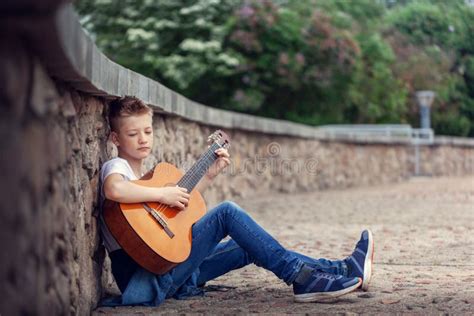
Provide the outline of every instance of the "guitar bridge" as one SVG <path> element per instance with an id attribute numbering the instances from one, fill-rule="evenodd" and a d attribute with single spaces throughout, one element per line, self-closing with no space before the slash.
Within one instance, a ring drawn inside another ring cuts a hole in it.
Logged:
<path id="1" fill-rule="evenodd" d="M 173 232 L 169 229 L 168 224 L 165 219 L 161 216 L 159 212 L 151 207 L 146 203 L 144 203 L 142 204 L 145 209 L 162 227 L 167 235 L 171 238 L 172 238 L 175 236 Z"/>

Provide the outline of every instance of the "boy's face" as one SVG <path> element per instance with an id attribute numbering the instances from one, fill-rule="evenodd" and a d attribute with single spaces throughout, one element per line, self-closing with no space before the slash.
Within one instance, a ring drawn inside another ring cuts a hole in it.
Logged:
<path id="1" fill-rule="evenodd" d="M 145 158 L 150 154 L 153 144 L 152 115 L 146 113 L 144 114 L 129 116 L 119 118 L 118 125 L 118 132 L 113 131 L 111 134 L 112 140 L 118 149 L 120 157 L 130 160 L 140 160 Z"/>

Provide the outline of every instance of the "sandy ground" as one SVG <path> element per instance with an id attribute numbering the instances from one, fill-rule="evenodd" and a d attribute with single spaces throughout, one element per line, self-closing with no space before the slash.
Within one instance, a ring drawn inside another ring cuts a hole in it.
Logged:
<path id="1" fill-rule="evenodd" d="M 416 314 L 474 314 L 474 176 L 458 178 L 415 178 L 403 183 L 382 186 L 286 195 L 276 194 L 236 201 L 241 205 L 285 246 L 311 256 L 333 259 L 342 258 L 350 254 L 359 237 L 360 231 L 367 227 L 373 230 L 375 242 L 375 261 L 373 278 L 368 292 L 356 291 L 330 303 L 294 303 L 292 289 L 284 284 L 271 273 L 253 265 L 230 273 L 208 283 L 206 296 L 182 301 L 172 299 L 155 308 L 134 307 L 100 308 L 94 311 L 94 315 L 109 314 L 184 314 L 188 313 L 211 314 L 290 314 L 340 313 L 348 315 L 357 314 L 403 313 Z"/>

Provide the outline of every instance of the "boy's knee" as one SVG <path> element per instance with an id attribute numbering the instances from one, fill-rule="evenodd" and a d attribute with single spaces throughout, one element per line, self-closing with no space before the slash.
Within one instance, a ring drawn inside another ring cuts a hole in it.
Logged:
<path id="1" fill-rule="evenodd" d="M 227 201 L 222 202 L 222 207 L 223 205 L 226 209 L 233 210 L 241 211 L 242 209 L 237 203 L 230 201 L 227 200 Z"/>
<path id="2" fill-rule="evenodd" d="M 236 202 L 228 201 L 229 200 L 225 201 L 220 204 L 221 208 L 222 211 L 228 214 L 235 215 L 238 213 L 239 213 L 243 212 L 242 208 L 235 203 Z"/>

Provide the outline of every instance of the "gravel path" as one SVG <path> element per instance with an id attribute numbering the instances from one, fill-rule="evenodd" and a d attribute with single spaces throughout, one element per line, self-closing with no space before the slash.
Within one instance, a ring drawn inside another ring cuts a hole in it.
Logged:
<path id="1" fill-rule="evenodd" d="M 404 183 L 382 186 L 286 195 L 269 195 L 237 201 L 263 226 L 287 247 L 315 257 L 342 258 L 349 255 L 359 236 L 361 230 L 367 227 L 372 229 L 376 243 L 374 274 L 369 292 L 354 292 L 332 303 L 320 303 L 298 304 L 293 302 L 292 289 L 281 282 L 271 273 L 254 266 L 232 272 L 209 283 L 207 296 L 185 301 L 169 300 L 158 308 L 129 307 L 97 309 L 93 314 L 177 314 L 190 313 L 213 314 L 238 314 L 261 313 L 273 314 L 340 313 L 349 315 L 355 313 L 407 313 L 414 314 L 441 313 L 474 314 L 474 176 L 458 178 L 414 178 Z"/>

